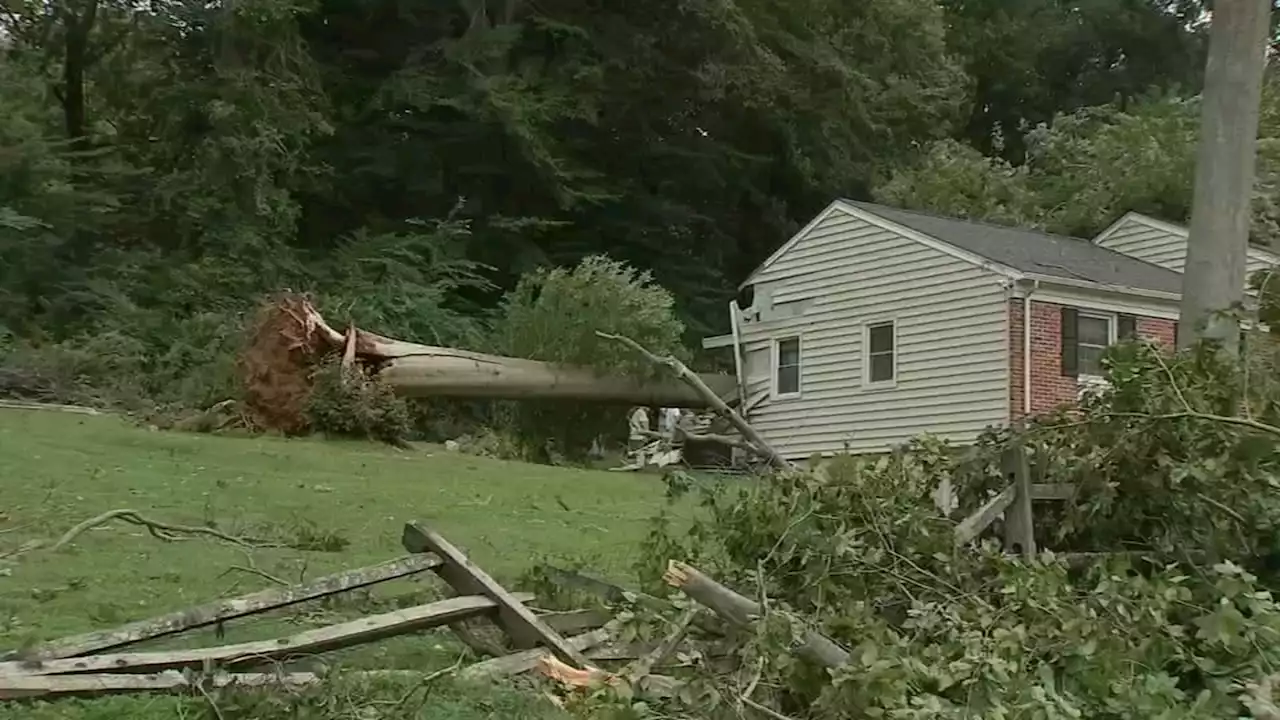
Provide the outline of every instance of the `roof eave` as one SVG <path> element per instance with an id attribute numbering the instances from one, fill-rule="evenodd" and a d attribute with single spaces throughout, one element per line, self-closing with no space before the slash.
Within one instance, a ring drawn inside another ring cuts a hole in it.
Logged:
<path id="1" fill-rule="evenodd" d="M 1129 286 L 1119 285 L 1033 273 L 1025 273 L 1024 278 L 1042 283 L 1063 286 L 1099 290 L 1161 300 L 1180 301 L 1182 294 Z"/>

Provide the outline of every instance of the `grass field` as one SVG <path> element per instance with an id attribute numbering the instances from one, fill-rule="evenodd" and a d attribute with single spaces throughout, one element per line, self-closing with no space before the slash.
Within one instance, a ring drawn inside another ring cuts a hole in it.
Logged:
<path id="1" fill-rule="evenodd" d="M 489 460 L 438 450 L 402 451 L 366 444 L 260 438 L 250 439 L 148 431 L 111 418 L 38 411 L 0 410 L 0 557 L 29 540 L 56 538 L 76 523 L 112 508 L 130 508 L 159 521 L 191 525 L 210 525 L 230 534 L 272 538 L 306 549 L 243 551 L 214 539 L 162 542 L 136 526 L 115 522 L 83 534 L 73 544 L 55 552 L 38 550 L 0 563 L 0 648 L 18 647 L 33 640 L 98 629 L 265 587 L 270 582 L 240 568 L 252 567 L 291 582 L 396 557 L 403 522 L 417 519 L 442 533 L 501 581 L 511 582 L 540 559 L 585 560 L 598 574 L 625 579 L 651 516 L 662 501 L 662 483 L 652 476 L 564 469 Z M 356 699 L 319 698 L 318 715 L 221 705 L 216 712 L 205 698 L 129 697 L 30 705 L 0 704 L 0 718 L 132 718 L 337 717 L 465 719 L 495 717 L 556 718 L 554 707 L 530 695 L 458 686 L 445 679 L 420 706 L 385 714 L 352 712 Z M 430 634 L 396 640 L 346 654 L 341 662 L 354 667 L 409 667 L 428 671 L 451 664 L 459 651 L 446 634 Z M 299 631 L 305 623 L 324 623 L 390 602 L 382 595 L 301 615 L 295 613 L 227 626 L 224 643 Z M 394 583 L 386 593 L 413 594 L 417 600 L 440 593 L 434 577 Z M 168 644 L 213 643 L 211 631 Z"/>

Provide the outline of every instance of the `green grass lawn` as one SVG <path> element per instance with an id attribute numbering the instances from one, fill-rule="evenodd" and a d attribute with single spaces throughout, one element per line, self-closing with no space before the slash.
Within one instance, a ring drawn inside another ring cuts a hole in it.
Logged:
<path id="1" fill-rule="evenodd" d="M 404 521 L 418 520 L 442 533 L 500 581 L 511 582 L 540 559 L 584 560 L 597 574 L 625 579 L 664 490 L 655 476 L 555 468 L 477 458 L 440 450 L 402 451 L 367 444 L 165 433 L 136 428 L 117 419 L 40 411 L 0 410 L 0 556 L 32 539 L 53 540 L 80 521 L 112 508 L 130 508 L 161 522 L 214 526 L 230 534 L 264 537 L 316 549 L 262 549 L 250 554 L 211 538 L 168 543 L 118 520 L 85 534 L 57 553 L 39 550 L 0 563 L 0 648 L 18 647 L 30 641 L 102 628 L 269 586 L 268 580 L 232 566 L 251 567 L 292 582 L 403 555 L 398 541 Z M 135 718 L 218 717 L 204 698 L 121 697 L 34 705 L 0 704 L 0 718 Z M 397 706 L 400 713 L 367 716 L 393 718 L 557 717 L 551 705 L 526 694 L 458 687 L 446 680 L 426 702 Z M 440 595 L 440 581 L 429 577 L 391 583 L 375 597 L 262 619 L 248 619 L 227 627 L 223 643 L 268 637 L 384 607 L 387 594 L 410 595 L 418 602 Z M 406 667 L 429 671 L 453 663 L 459 650 L 447 634 L 433 633 L 395 640 L 341 655 L 342 664 L 357 667 Z M 262 708 L 220 707 L 222 717 L 275 717 Z M 161 646 L 215 642 L 210 631 L 167 641 Z M 306 717 L 356 717 L 344 709 Z M 315 703 L 337 703 L 329 696 Z"/>

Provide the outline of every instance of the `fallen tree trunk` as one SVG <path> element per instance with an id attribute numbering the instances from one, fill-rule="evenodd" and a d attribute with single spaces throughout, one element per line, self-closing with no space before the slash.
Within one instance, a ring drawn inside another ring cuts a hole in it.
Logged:
<path id="1" fill-rule="evenodd" d="M 642 382 L 619 376 L 600 376 L 590 369 L 556 366 L 549 363 L 423 346 L 420 354 L 399 356 L 386 362 L 378 374 L 401 395 L 407 397 L 477 397 L 511 399 L 548 399 L 597 401 L 649 406 L 698 408 L 706 406 L 703 398 L 684 383 L 672 380 Z M 732 392 L 732 377 L 709 375 L 702 379 L 719 385 L 718 393 Z"/>
<path id="2" fill-rule="evenodd" d="M 288 432 L 302 431 L 311 371 L 323 356 L 338 355 L 373 371 L 400 396 L 413 398 L 440 397 L 593 401 L 646 406 L 702 408 L 708 404 L 706 398 L 686 383 L 671 377 L 644 382 L 620 376 L 602 376 L 591 369 L 419 344 L 389 338 L 352 327 L 343 333 L 331 327 L 306 298 L 288 293 L 262 306 L 240 367 L 246 405 L 254 420 L 263 426 Z M 699 379 L 721 398 L 736 398 L 736 381 L 730 375 L 699 375 Z"/>

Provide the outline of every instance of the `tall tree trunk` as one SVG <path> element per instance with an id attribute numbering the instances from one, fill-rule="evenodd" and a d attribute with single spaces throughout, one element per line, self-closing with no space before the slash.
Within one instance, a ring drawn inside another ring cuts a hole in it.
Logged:
<path id="1" fill-rule="evenodd" d="M 68 137 L 75 142 L 78 148 L 82 148 L 86 134 L 87 116 L 85 94 L 85 74 L 90 61 L 90 35 L 95 24 L 99 0 L 89 0 L 82 15 L 66 10 L 65 19 L 66 35 L 64 53 L 62 102 L 64 114 L 65 129 Z"/>
<path id="2" fill-rule="evenodd" d="M 1185 348 L 1201 338 L 1220 340 L 1227 349 L 1234 351 L 1238 344 L 1239 332 L 1237 321 L 1220 313 L 1243 301 L 1246 278 L 1246 259 L 1261 93 L 1272 0 L 1221 0 L 1215 3 L 1211 24 L 1187 261 L 1184 274 L 1178 344 Z"/>

